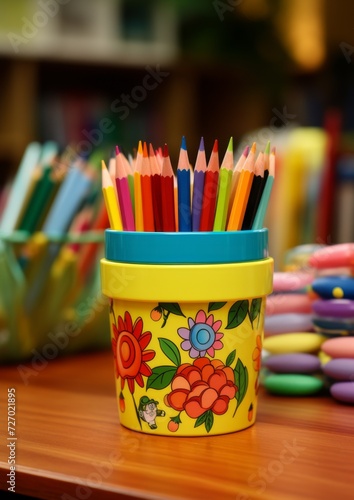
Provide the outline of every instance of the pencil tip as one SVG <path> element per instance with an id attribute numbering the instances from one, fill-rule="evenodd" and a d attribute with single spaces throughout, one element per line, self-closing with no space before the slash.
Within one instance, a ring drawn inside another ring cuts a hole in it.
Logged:
<path id="1" fill-rule="evenodd" d="M 274 147 L 276 146 L 272 147 L 271 153 L 275 155 L 276 153 L 276 147 Z"/>
<path id="2" fill-rule="evenodd" d="M 167 143 L 164 144 L 163 153 L 163 157 L 167 158 L 169 155 L 168 147 Z"/>
<path id="3" fill-rule="evenodd" d="M 265 154 L 269 154 L 270 152 L 270 141 L 268 141 L 264 152 Z"/>
<path id="4" fill-rule="evenodd" d="M 154 157 L 152 156 L 156 156 L 155 155 L 154 149 L 152 143 L 149 143 L 149 156 Z"/>
<path id="5" fill-rule="evenodd" d="M 140 140 L 138 144 L 138 154 L 142 154 L 143 152 L 142 141 Z"/>
<path id="6" fill-rule="evenodd" d="M 106 167 L 106 165 L 104 161 L 105 160 L 101 160 L 101 166 L 103 171 Z"/>
<path id="7" fill-rule="evenodd" d="M 148 157 L 148 153 L 147 144 L 144 140 L 143 149 L 143 157 L 146 157 L 144 158 Z"/>
<path id="8" fill-rule="evenodd" d="M 204 139 L 205 138 L 201 137 L 199 148 L 200 151 L 204 151 L 205 150 L 204 143 Z"/>
<path id="9" fill-rule="evenodd" d="M 187 150 L 187 146 L 185 136 L 182 136 L 181 149 Z"/>
<path id="10" fill-rule="evenodd" d="M 219 140 L 215 139 L 213 147 L 213 150 L 211 150 L 215 153 L 219 152 L 218 151 L 218 141 Z"/>
<path id="11" fill-rule="evenodd" d="M 252 146 L 250 151 L 253 153 L 257 152 L 256 151 L 256 142 L 253 142 Z"/>
<path id="12" fill-rule="evenodd" d="M 117 144 L 115 148 L 116 154 L 117 155 L 119 155 L 120 151 L 119 147 L 118 146 Z"/>
<path id="13" fill-rule="evenodd" d="M 233 152 L 233 138 L 231 135 L 228 145 L 227 150 L 231 152 Z"/>
<path id="14" fill-rule="evenodd" d="M 246 158 L 247 157 L 249 153 L 250 149 L 251 148 L 247 145 L 244 149 L 243 154 Z"/>

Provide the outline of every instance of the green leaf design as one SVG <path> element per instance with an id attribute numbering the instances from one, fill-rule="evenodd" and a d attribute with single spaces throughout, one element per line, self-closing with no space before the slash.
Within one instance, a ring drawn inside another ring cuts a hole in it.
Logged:
<path id="1" fill-rule="evenodd" d="M 253 299 L 252 299 L 249 311 L 249 316 L 252 323 L 257 317 L 260 313 L 262 301 L 262 298 L 255 298 Z"/>
<path id="2" fill-rule="evenodd" d="M 210 302 L 208 306 L 208 312 L 209 312 L 213 311 L 218 310 L 224 306 L 227 302 Z"/>
<path id="3" fill-rule="evenodd" d="M 237 408 L 241 403 L 247 391 L 248 385 L 248 372 L 247 368 L 239 358 L 234 369 L 235 383 L 238 388 L 236 395 L 237 405 Z"/>
<path id="4" fill-rule="evenodd" d="M 163 352 L 172 362 L 174 364 L 178 367 L 181 363 L 181 359 L 179 350 L 175 344 L 171 341 L 168 339 L 162 338 L 158 338 L 161 349 Z"/>
<path id="5" fill-rule="evenodd" d="M 171 382 L 177 370 L 177 367 L 167 366 L 159 366 L 152 369 L 152 373 L 149 377 L 147 381 L 147 385 L 146 386 L 147 390 L 150 388 L 159 390 L 167 387 Z"/>
<path id="6" fill-rule="evenodd" d="M 203 424 L 205 424 L 206 431 L 209 433 L 213 425 L 214 421 L 214 416 L 212 411 L 211 410 L 207 410 L 207 411 L 198 417 L 196 421 L 194 426 L 195 428 Z"/>
<path id="7" fill-rule="evenodd" d="M 229 329 L 230 329 L 238 327 L 244 320 L 246 317 L 248 313 L 248 300 L 240 300 L 236 302 L 230 307 L 230 309 L 228 315 L 228 323 L 226 327 L 224 328 Z"/>
<path id="8" fill-rule="evenodd" d="M 159 302 L 161 303 L 157 304 L 165 310 L 171 313 L 176 315 L 185 317 L 178 303 L 165 303 Z"/>
<path id="9" fill-rule="evenodd" d="M 225 365 L 228 366 L 230 366 L 233 362 L 235 360 L 236 354 L 236 350 L 235 350 L 231 352 L 227 357 Z"/>

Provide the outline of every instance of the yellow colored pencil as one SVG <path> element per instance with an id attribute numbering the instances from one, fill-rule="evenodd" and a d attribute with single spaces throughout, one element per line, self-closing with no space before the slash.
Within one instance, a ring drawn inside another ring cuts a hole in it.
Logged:
<path id="1" fill-rule="evenodd" d="M 102 159 L 102 190 L 111 228 L 112 229 L 121 231 L 123 228 L 120 210 L 114 185 L 108 170 L 104 161 Z"/>

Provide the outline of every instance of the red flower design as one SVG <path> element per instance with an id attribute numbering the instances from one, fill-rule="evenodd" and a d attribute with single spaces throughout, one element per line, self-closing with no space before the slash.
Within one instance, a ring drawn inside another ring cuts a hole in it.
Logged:
<path id="1" fill-rule="evenodd" d="M 260 335 L 257 335 L 256 342 L 256 346 L 253 351 L 252 357 L 254 370 L 258 372 L 260 371 L 261 365 L 261 360 L 262 344 L 262 340 Z"/>
<path id="2" fill-rule="evenodd" d="M 166 400 L 168 405 L 178 411 L 185 411 L 190 418 L 196 419 L 209 410 L 218 416 L 227 412 L 230 400 L 234 398 L 238 389 L 235 384 L 234 373 L 231 367 L 224 365 L 220 360 L 214 359 L 210 361 L 208 358 L 202 357 L 197 359 L 191 364 L 187 363 L 180 365 L 171 383 L 172 392 L 167 395 Z"/>
<path id="3" fill-rule="evenodd" d="M 126 311 L 123 319 L 120 315 L 118 318 L 118 326 L 112 324 L 113 332 L 112 346 L 115 362 L 116 376 L 121 378 L 121 389 L 123 390 L 126 379 L 131 394 L 134 394 L 135 382 L 141 387 L 144 387 L 143 376 L 149 377 L 153 372 L 146 362 L 152 360 L 155 356 L 155 351 L 146 349 L 151 340 L 152 335 L 151 332 L 143 332 L 143 321 L 141 317 L 137 318 L 133 325 L 130 313 Z"/>

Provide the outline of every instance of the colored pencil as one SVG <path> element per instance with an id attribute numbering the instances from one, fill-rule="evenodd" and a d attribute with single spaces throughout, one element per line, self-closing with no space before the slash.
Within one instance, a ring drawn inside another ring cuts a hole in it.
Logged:
<path id="1" fill-rule="evenodd" d="M 242 225 L 242 230 L 247 230 L 251 229 L 257 210 L 263 190 L 264 186 L 264 153 L 260 152 L 257 159 L 255 163 L 254 171 L 254 175 L 251 189 L 246 208 L 245 214 Z"/>
<path id="2" fill-rule="evenodd" d="M 230 193 L 228 209 L 227 220 L 229 219 L 232 207 L 233 201 L 235 197 L 236 189 L 240 173 L 246 160 L 250 150 L 249 146 L 246 146 L 243 151 L 234 168 L 232 177 Z"/>
<path id="3" fill-rule="evenodd" d="M 276 152 L 275 147 L 273 147 L 269 159 L 269 173 L 259 204 L 254 221 L 252 226 L 252 230 L 262 229 L 270 197 L 274 181 L 275 175 L 275 160 Z"/>
<path id="4" fill-rule="evenodd" d="M 116 151 L 116 159 L 115 157 L 116 169 L 115 177 L 116 187 L 117 191 L 123 229 L 127 231 L 135 231 L 135 225 L 132 201 L 130 195 L 129 186 L 124 161 L 118 148 Z"/>
<path id="5" fill-rule="evenodd" d="M 186 232 L 190 232 L 192 228 L 191 217 L 191 172 L 188 155 L 185 137 L 182 137 L 182 141 L 180 149 L 179 158 L 177 168 L 177 181 L 178 203 L 178 225 L 179 231 Z"/>
<path id="6" fill-rule="evenodd" d="M 219 141 L 215 140 L 205 175 L 202 209 L 200 220 L 200 231 L 212 231 L 214 222 L 218 186 L 219 172 L 219 165 L 218 142 Z"/>
<path id="7" fill-rule="evenodd" d="M 6 205 L 4 209 L 0 223 L 0 231 L 7 233 L 11 233 L 16 227 L 17 222 L 26 200 L 27 194 L 30 187 L 30 181 L 32 173 L 40 161 L 41 147 L 39 143 L 33 142 L 28 145 L 20 163 L 17 174 L 13 181 Z"/>
<path id="8" fill-rule="evenodd" d="M 149 156 L 151 171 L 151 186 L 152 190 L 153 210 L 154 217 L 155 231 L 160 232 L 162 231 L 162 218 L 161 195 L 161 178 L 160 180 L 161 173 L 161 169 L 157 159 L 155 155 L 154 149 L 151 143 L 149 145 Z"/>
<path id="9" fill-rule="evenodd" d="M 174 175 L 171 163 L 167 144 L 165 144 L 163 151 L 163 158 L 161 174 L 161 185 L 162 219 L 162 228 L 163 232 L 173 232 L 176 230 L 175 221 L 174 194 Z"/>
<path id="10" fill-rule="evenodd" d="M 138 148 L 135 165 L 134 176 L 134 204 L 135 226 L 135 231 L 144 231 L 144 224 L 143 211 L 142 200 L 141 177 L 141 173 L 143 157 L 143 150 L 142 143 L 143 142 L 139 141 Z"/>
<path id="11" fill-rule="evenodd" d="M 194 172 L 193 199 L 192 197 L 192 231 L 199 231 L 201 214 L 203 201 L 204 182 L 207 165 L 205 152 L 204 141 L 202 136 L 200 143 L 195 165 Z"/>
<path id="12" fill-rule="evenodd" d="M 143 156 L 141 172 L 141 179 L 142 201 L 143 216 L 144 226 L 144 231 L 151 232 L 155 231 L 154 221 L 153 204 L 152 197 L 151 174 L 151 169 L 146 142 L 144 142 L 143 149 Z"/>
<path id="13" fill-rule="evenodd" d="M 123 230 L 122 218 L 116 194 L 116 191 L 112 180 L 104 161 L 102 159 L 102 190 L 106 206 L 110 224 L 111 229 L 118 230 Z"/>
<path id="14" fill-rule="evenodd" d="M 227 231 L 237 230 L 241 229 L 251 188 L 254 175 L 254 168 L 255 158 L 256 144 L 254 142 L 243 166 L 237 183 L 235 197 L 233 201 L 232 207 L 227 227 Z"/>
<path id="15" fill-rule="evenodd" d="M 217 202 L 214 222 L 213 231 L 224 231 L 226 224 L 231 187 L 233 172 L 233 138 L 231 137 L 220 168 Z"/>

